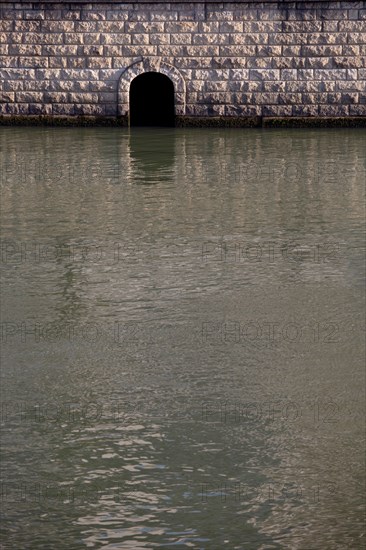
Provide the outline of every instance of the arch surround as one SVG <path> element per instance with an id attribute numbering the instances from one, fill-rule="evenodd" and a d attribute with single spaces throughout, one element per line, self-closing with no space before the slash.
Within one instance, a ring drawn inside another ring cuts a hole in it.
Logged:
<path id="1" fill-rule="evenodd" d="M 129 97 L 130 85 L 133 79 L 142 74 L 148 72 L 158 72 L 170 78 L 173 83 L 174 87 L 175 115 L 185 115 L 186 105 L 186 86 L 184 78 L 177 68 L 158 57 L 141 57 L 135 61 L 124 70 L 120 77 L 118 84 L 118 116 L 128 116 L 130 109 L 130 99 Z"/>

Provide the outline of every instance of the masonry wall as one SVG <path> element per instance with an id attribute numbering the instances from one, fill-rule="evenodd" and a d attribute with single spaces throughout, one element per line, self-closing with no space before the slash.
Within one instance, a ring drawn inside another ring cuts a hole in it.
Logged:
<path id="1" fill-rule="evenodd" d="M 0 3 L 0 114 L 4 117 L 38 115 L 53 117 L 67 116 L 118 117 L 126 124 L 129 107 L 129 85 L 134 77 L 148 70 L 161 71 L 173 80 L 176 94 L 176 114 L 183 117 L 366 117 L 366 2 L 265 2 L 233 3 L 102 3 Z"/>

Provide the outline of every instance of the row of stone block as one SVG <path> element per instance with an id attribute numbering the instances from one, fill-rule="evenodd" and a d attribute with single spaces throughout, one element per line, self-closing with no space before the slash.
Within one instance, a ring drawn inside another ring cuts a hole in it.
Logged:
<path id="1" fill-rule="evenodd" d="M 63 19 L 70 20 L 103 21 L 107 20 L 152 21 L 207 20 L 234 21 L 262 19 L 267 20 L 305 20 L 303 21 L 342 19 L 358 19 L 362 16 L 366 17 L 365 2 L 355 2 L 342 6 L 336 2 L 328 2 L 309 4 L 301 3 L 297 5 L 288 3 L 253 3 L 247 4 L 239 3 L 230 8 L 226 5 L 213 4 L 197 5 L 157 4 L 146 5 L 145 10 L 141 10 L 141 5 L 121 4 L 115 4 L 111 6 L 100 4 L 98 9 L 85 5 L 80 8 L 75 3 L 63 4 L 58 7 L 51 4 L 45 4 L 43 9 L 18 5 L 18 9 L 14 9 L 14 4 L 2 4 L 0 16 L 5 19 L 46 20 L 58 20 Z"/>
<path id="2" fill-rule="evenodd" d="M 51 40 L 46 44 L 42 37 L 35 35 L 23 36 L 18 38 L 10 33 L 0 33 L 0 44 L 3 52 L 13 55 L 102 55 L 110 56 L 121 55 L 158 55 L 194 57 L 230 56 L 235 57 L 274 55 L 328 56 L 337 55 L 354 55 L 365 54 L 366 32 L 334 36 L 332 41 L 326 44 L 308 44 L 303 42 L 295 35 L 291 41 L 287 35 L 278 34 L 269 36 L 261 35 L 230 35 L 230 44 L 193 44 L 189 42 L 185 35 L 181 35 L 187 43 L 178 43 L 179 39 L 174 39 L 176 43 L 164 43 L 165 38 L 172 40 L 170 35 L 147 35 L 150 44 L 144 44 L 145 39 L 135 38 L 143 35 L 103 35 L 97 42 L 89 36 L 75 39 L 75 43 L 64 44 L 60 42 L 56 43 Z M 240 38 L 241 44 L 234 43 L 234 36 Z M 160 40 L 163 36 L 164 40 Z"/>
<path id="3" fill-rule="evenodd" d="M 179 57 L 215 57 L 231 55 L 233 50 L 224 46 L 214 45 L 186 46 L 188 45 L 170 46 L 162 45 L 151 50 L 134 46 L 126 46 L 122 48 L 122 55 L 141 55 L 141 51 L 146 52 L 145 55 L 159 55 Z M 93 46 L 61 45 L 45 45 L 27 44 L 10 44 L 8 47 L 8 54 L 12 56 L 16 55 L 51 56 L 65 56 L 96 55 L 103 56 L 103 47 Z M 318 56 L 319 57 L 331 57 L 344 55 L 342 45 L 318 45 L 316 46 L 302 46 L 299 54 L 302 58 Z M 110 43 L 114 44 L 116 42 L 112 39 Z"/>
<path id="4" fill-rule="evenodd" d="M 321 57 L 309 58 L 295 57 L 259 58 L 253 57 L 243 58 L 236 62 L 229 58 L 203 58 L 202 63 L 194 58 L 182 58 L 177 60 L 175 66 L 180 69 L 193 69 L 199 67 L 203 69 L 217 68 L 248 69 L 355 69 L 366 68 L 366 56 L 354 57 Z M 4 68 L 45 69 L 120 69 L 123 65 L 122 58 L 100 57 L 40 57 L 26 57 L 0 56 L 0 66 Z"/>
<path id="5" fill-rule="evenodd" d="M 281 116 L 285 117 L 300 116 L 340 117 L 355 116 L 366 116 L 366 105 L 328 105 L 324 104 L 318 105 L 227 105 L 208 106 L 204 105 L 188 104 L 186 107 L 186 116 L 234 116 L 238 117 L 267 116 Z M 5 104 L 0 104 L 0 115 L 43 115 L 66 116 L 88 115 L 91 116 L 117 116 L 118 110 L 115 104 L 104 105 L 92 104 L 56 104 L 34 103 L 9 103 Z"/>
<path id="6" fill-rule="evenodd" d="M 240 105 L 247 104 L 259 105 L 268 104 L 305 104 L 366 104 L 366 91 L 360 93 L 356 92 L 336 92 L 332 93 L 326 92 L 309 93 L 293 92 L 288 93 L 284 92 L 264 92 L 188 92 L 185 98 L 188 104 L 205 104 L 209 105 L 236 104 Z M 44 92 L 26 91 L 20 91 L 0 91 L 0 103 L 77 103 L 97 104 L 112 103 L 117 103 L 117 96 L 116 91 L 112 92 L 107 92 L 93 93 L 84 91 L 80 92 L 54 92 L 48 91 Z"/>
<path id="7" fill-rule="evenodd" d="M 292 48 L 296 55 L 331 55 L 339 50 L 339 46 L 346 48 L 366 47 L 366 31 L 362 33 L 317 33 L 281 34 L 269 35 L 265 33 L 259 34 L 230 34 L 204 33 L 192 34 L 188 33 L 176 34 L 138 34 L 114 33 L 110 34 L 92 33 L 70 33 L 60 34 L 7 32 L 3 31 L 0 35 L 0 43 L 3 49 L 7 46 L 7 52 L 34 55 L 41 55 L 42 51 L 50 55 L 73 55 L 78 52 L 77 46 L 91 46 L 85 50 L 86 55 L 90 55 L 93 50 L 95 55 L 116 55 L 116 50 L 120 52 L 123 45 L 142 47 L 143 51 L 147 51 L 145 46 L 155 46 L 154 50 L 148 49 L 150 53 L 159 54 L 157 47 L 177 52 L 173 55 L 192 55 L 205 56 L 207 51 L 213 51 L 212 55 L 217 55 L 217 48 L 233 55 L 281 55 Z"/>
<path id="8" fill-rule="evenodd" d="M 209 22 L 199 21 L 134 22 L 121 20 L 115 21 L 88 21 L 60 20 L 44 21 L 1 19 L 0 30 L 11 32 L 27 32 L 50 33 L 56 32 L 75 33 L 83 32 L 94 33 L 211 33 L 276 33 L 281 32 L 294 34 L 299 33 L 340 32 L 365 32 L 365 19 L 361 18 L 329 21 L 325 20 L 315 21 L 218 21 Z"/>
<path id="9" fill-rule="evenodd" d="M 226 69 L 210 69 L 206 70 L 200 69 L 188 69 L 183 72 L 186 80 L 227 80 L 229 85 L 229 81 L 235 80 L 244 81 L 259 81 L 306 80 L 335 81 L 340 80 L 366 80 L 366 68 L 354 69 L 343 69 Z M 9 80 L 14 80 L 18 79 L 27 80 L 102 80 L 118 80 L 123 72 L 124 68 L 119 69 L 45 69 L 5 68 L 0 69 L 0 79 Z"/>
<path id="10" fill-rule="evenodd" d="M 354 92 L 366 92 L 366 80 L 342 81 L 318 81 L 314 80 L 272 81 L 233 81 L 229 83 L 225 80 L 214 81 L 208 80 L 193 80 L 186 83 L 187 92 L 229 92 L 233 93 L 242 92 L 272 92 L 305 93 L 339 92 L 343 93 Z M 6 92 L 25 91 L 32 92 L 65 93 L 69 92 L 86 93 L 93 92 L 116 93 L 118 85 L 117 80 L 109 80 L 105 81 L 95 80 L 38 80 L 34 81 L 17 79 L 18 80 L 4 80 L 0 81 L 0 90 Z"/>

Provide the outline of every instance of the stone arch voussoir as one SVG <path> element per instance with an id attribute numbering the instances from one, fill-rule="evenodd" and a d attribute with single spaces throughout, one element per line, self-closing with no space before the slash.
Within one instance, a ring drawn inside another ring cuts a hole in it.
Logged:
<path id="1" fill-rule="evenodd" d="M 175 105 L 175 115 L 184 115 L 186 103 L 186 87 L 184 78 L 178 69 L 172 65 L 163 61 L 158 57 L 141 57 L 135 61 L 123 71 L 120 77 L 118 87 L 118 113 L 122 116 L 127 116 L 130 110 L 129 97 L 130 84 L 135 77 L 147 72 L 158 72 L 165 75 L 170 78 L 174 85 Z"/>

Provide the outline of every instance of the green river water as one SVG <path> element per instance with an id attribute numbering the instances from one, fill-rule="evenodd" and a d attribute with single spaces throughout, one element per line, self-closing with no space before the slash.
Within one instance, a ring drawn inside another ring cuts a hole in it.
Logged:
<path id="1" fill-rule="evenodd" d="M 2 545 L 3 549 L 68 550 L 82 548 L 139 550 L 152 548 L 237 549 L 356 550 L 364 545 L 365 358 L 364 339 L 364 249 L 366 141 L 365 130 L 296 130 L 57 128 L 22 128 L 0 128 L 2 203 L 2 318 L 1 415 L 2 435 Z"/>

